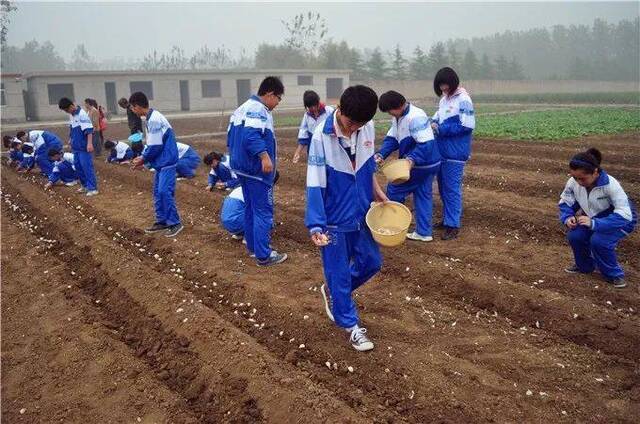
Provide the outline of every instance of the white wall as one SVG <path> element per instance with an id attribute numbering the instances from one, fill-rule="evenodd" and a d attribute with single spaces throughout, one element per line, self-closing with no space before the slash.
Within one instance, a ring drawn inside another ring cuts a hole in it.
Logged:
<path id="1" fill-rule="evenodd" d="M 1 122 L 21 122 L 26 120 L 23 96 L 22 92 L 23 88 L 23 82 L 15 76 L 9 75 L 5 76 L 3 75 L 1 80 L 4 85 L 4 92 L 6 104 L 1 106 L 0 111 Z"/>

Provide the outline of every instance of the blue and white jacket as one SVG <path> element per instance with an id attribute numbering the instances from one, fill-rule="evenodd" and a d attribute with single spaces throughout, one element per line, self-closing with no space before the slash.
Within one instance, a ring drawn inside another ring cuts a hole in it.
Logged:
<path id="1" fill-rule="evenodd" d="M 221 223 L 226 230 L 233 234 L 237 234 L 244 233 L 244 226 L 245 204 L 242 189 L 241 187 L 237 187 L 224 199 L 221 210 Z"/>
<path id="2" fill-rule="evenodd" d="M 377 152 L 385 159 L 393 152 L 398 150 L 398 157 L 411 159 L 415 164 L 412 170 L 412 178 L 424 170 L 436 167 L 441 163 L 441 156 L 439 150 L 435 141 L 433 131 L 430 125 L 430 120 L 426 113 L 421 109 L 411 104 L 407 104 L 400 119 L 393 117 L 391 126 L 383 142 L 382 148 Z"/>
<path id="3" fill-rule="evenodd" d="M 334 109 L 333 107 L 321 104 L 319 111 L 320 112 L 317 117 L 307 111 L 304 115 L 301 122 L 298 135 L 298 142 L 300 145 L 307 146 L 309 145 L 315 129 L 319 123 L 323 122 L 325 118 L 333 113 Z"/>
<path id="4" fill-rule="evenodd" d="M 10 164 L 11 163 L 16 163 L 19 165 L 23 158 L 23 154 L 21 150 L 21 148 L 14 149 L 12 148 L 9 153 Z"/>
<path id="5" fill-rule="evenodd" d="M 31 169 L 34 167 L 35 163 L 35 155 L 32 153 L 28 153 L 20 152 L 22 153 L 22 157 L 18 167 L 21 169 Z M 33 143 L 27 142 L 22 144 L 23 148 L 25 146 L 29 146 L 33 147 Z"/>
<path id="6" fill-rule="evenodd" d="M 595 185 L 589 192 L 572 177 L 568 181 L 561 195 L 559 206 L 559 220 L 564 224 L 568 218 L 574 216 L 580 211 L 591 218 L 592 223 L 591 229 L 596 232 L 609 232 L 617 230 L 621 230 L 626 233 L 633 231 L 637 222 L 637 212 L 634 204 L 629 199 L 619 183 L 615 178 L 609 175 L 602 169 Z"/>
<path id="7" fill-rule="evenodd" d="M 53 185 L 60 180 L 62 180 L 66 182 L 76 180 L 77 176 L 74 165 L 74 155 L 71 153 L 64 153 L 62 158 L 60 161 L 54 162 L 54 164 L 52 172 L 49 176 L 49 180 Z"/>
<path id="8" fill-rule="evenodd" d="M 76 110 L 70 117 L 70 137 L 72 150 L 74 151 L 87 152 L 87 139 L 88 135 L 93 133 L 94 131 L 91 120 L 86 112 L 80 107 L 78 105 Z"/>
<path id="9" fill-rule="evenodd" d="M 130 160 L 134 157 L 133 151 L 130 146 L 126 143 L 122 141 L 115 141 L 115 146 L 111 150 L 107 161 L 111 163 L 114 162 L 121 162 Z"/>
<path id="10" fill-rule="evenodd" d="M 231 168 L 237 175 L 260 180 L 272 186 L 275 175 L 277 149 L 272 114 L 257 96 L 253 95 L 234 112 L 230 121 L 227 143 L 231 157 Z M 263 174 L 260 153 L 267 152 L 274 166 L 274 170 L 269 174 Z"/>
<path id="11" fill-rule="evenodd" d="M 373 199 L 373 178 L 376 168 L 374 157 L 375 148 L 374 144 L 375 134 L 374 122 L 370 121 L 348 138 L 343 136 L 336 122 L 335 111 L 325 119 L 324 123 L 318 126 L 311 140 L 308 158 L 307 176 L 305 224 L 311 233 L 324 232 L 328 229 L 347 232 L 359 230 L 364 224 L 364 219 Z"/>
<path id="12" fill-rule="evenodd" d="M 471 155 L 472 132 L 475 128 L 475 119 L 473 105 L 471 99 L 466 90 L 462 88 L 458 88 L 452 96 L 442 96 L 439 103 L 439 108 L 433 117 L 433 121 L 438 124 L 438 129 L 436 133 L 436 141 L 442 158 L 446 160 L 461 161 L 467 161 Z"/>
<path id="13" fill-rule="evenodd" d="M 48 155 L 48 151 L 55 148 L 60 151 L 63 149 L 63 144 L 61 139 L 56 135 L 48 131 L 34 130 L 30 130 L 28 134 L 29 141 L 34 144 L 34 151 L 36 156 L 43 155 Z"/>
<path id="14" fill-rule="evenodd" d="M 222 181 L 225 185 L 226 188 L 233 188 L 237 187 L 240 183 L 236 175 L 230 168 L 230 159 L 228 155 L 224 155 L 221 160 L 215 168 L 211 168 L 208 178 L 208 186 L 214 186 L 218 181 Z"/>
<path id="15" fill-rule="evenodd" d="M 159 171 L 166 167 L 176 166 L 178 159 L 178 155 L 177 142 L 174 131 L 166 118 L 159 112 L 151 108 L 146 116 L 147 136 L 147 140 L 145 148 L 142 155 L 146 163 L 152 168 Z"/>

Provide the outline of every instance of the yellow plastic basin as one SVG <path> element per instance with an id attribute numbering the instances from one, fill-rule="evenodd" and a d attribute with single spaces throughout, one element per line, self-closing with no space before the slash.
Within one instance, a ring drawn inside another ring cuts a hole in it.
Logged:
<path id="1" fill-rule="evenodd" d="M 392 247 L 400 245 L 405 241 L 406 237 L 407 231 L 412 221 L 412 215 L 410 210 L 403 204 L 396 202 L 389 202 L 385 204 L 378 203 L 371 207 L 367 213 L 366 218 L 366 223 L 370 230 L 375 241 L 381 245 L 387 247 Z"/>
<path id="2" fill-rule="evenodd" d="M 410 166 L 410 161 L 405 159 L 397 159 L 386 162 L 382 167 L 381 170 L 387 179 L 390 184 L 401 184 L 409 180 L 411 167 Z"/>

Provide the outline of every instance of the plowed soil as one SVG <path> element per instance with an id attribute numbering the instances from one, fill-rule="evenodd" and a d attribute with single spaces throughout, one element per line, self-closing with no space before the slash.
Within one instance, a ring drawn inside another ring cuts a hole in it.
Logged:
<path id="1" fill-rule="evenodd" d="M 568 158 L 581 147 L 596 146 L 603 151 L 605 168 L 620 180 L 630 196 L 640 201 L 638 133 L 549 143 L 477 140 L 466 172 L 464 227 L 458 240 L 425 244 L 407 243 L 396 249 L 383 249 L 384 270 L 356 293 L 361 317 L 377 347 L 370 353 L 358 353 L 348 345 L 346 335 L 325 317 L 318 288 L 323 283 L 319 252 L 310 242 L 303 224 L 305 165 L 291 163 L 296 132 L 279 131 L 281 179 L 276 189 L 276 226 L 273 247 L 288 253 L 291 259 L 276 268 L 258 269 L 238 241 L 232 240 L 218 224 L 223 194 L 205 192 L 207 170 L 203 167 L 195 179 L 178 183 L 177 204 L 186 228 L 176 239 L 147 235 L 141 230 L 154 221 L 151 198 L 152 174 L 97 161 L 100 195 L 89 199 L 64 186 L 45 192 L 41 176 L 22 176 L 2 165 L 2 418 L 8 423 L 136 423 L 313 423 L 636 422 L 640 413 L 640 236 L 633 234 L 619 245 L 619 258 L 627 271 L 628 288 L 613 290 L 599 275 L 567 275 L 561 270 L 573 260 L 557 220 L 557 198 L 566 180 Z M 222 138 L 188 141 L 201 152 L 226 145 Z M 200 122 L 191 129 L 181 124 L 179 135 L 215 131 L 219 126 Z M 439 200 L 436 194 L 434 223 L 440 218 Z"/>

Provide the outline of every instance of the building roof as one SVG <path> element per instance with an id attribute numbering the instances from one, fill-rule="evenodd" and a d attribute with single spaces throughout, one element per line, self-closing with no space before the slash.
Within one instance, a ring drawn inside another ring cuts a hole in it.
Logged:
<path id="1" fill-rule="evenodd" d="M 230 69 L 226 70 L 190 70 L 168 71 L 140 71 L 136 70 L 124 71 L 59 71 L 37 72 L 29 72 L 21 75 L 24 78 L 47 77 L 70 77 L 93 76 L 143 76 L 147 75 L 152 76 L 177 75 L 219 75 L 242 74 L 264 75 L 267 74 L 273 75 L 294 74 L 305 74 L 332 73 L 347 74 L 352 71 L 348 69 L 266 69 L 262 70 L 250 69 Z"/>

